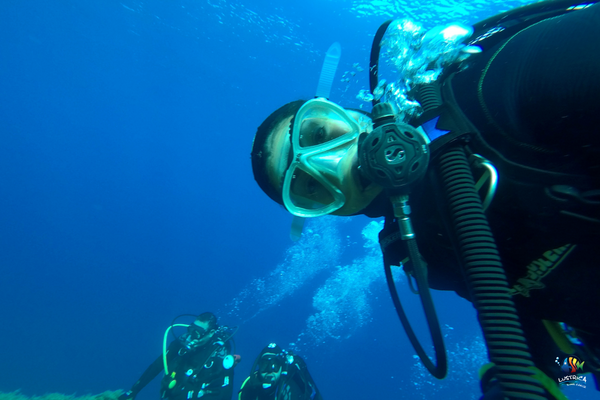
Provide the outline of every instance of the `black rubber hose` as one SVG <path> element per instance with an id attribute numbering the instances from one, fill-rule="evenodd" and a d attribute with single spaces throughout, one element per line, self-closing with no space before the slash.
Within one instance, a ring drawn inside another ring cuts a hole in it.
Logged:
<path id="1" fill-rule="evenodd" d="M 431 295 L 429 290 L 426 267 L 421 262 L 415 238 L 406 241 L 409 252 L 414 274 L 417 281 L 419 294 L 433 343 L 436 359 L 436 364 L 433 363 L 424 350 L 412 328 L 403 308 L 397 292 L 390 265 L 388 263 L 384 263 L 386 279 L 393 303 L 406 333 L 418 356 L 426 368 L 432 375 L 438 379 L 444 379 L 447 373 L 447 360 L 445 348 L 441 330 Z"/>
<path id="2" fill-rule="evenodd" d="M 378 29 L 376 33 L 371 47 L 370 60 L 369 76 L 370 88 L 371 94 L 374 94 L 375 89 L 378 85 L 379 61 L 380 48 L 381 42 L 386 31 L 388 27 L 394 20 L 388 20 L 383 23 Z M 375 106 L 379 101 L 374 98 L 372 101 L 372 105 Z"/>
<path id="3" fill-rule="evenodd" d="M 456 147 L 439 156 L 438 170 L 443 186 L 460 252 L 467 281 L 483 332 L 490 359 L 498 368 L 497 376 L 505 396 L 511 399 L 546 399 L 544 390 L 539 381 L 532 376 L 534 372 L 529 368 L 534 366 L 530 352 L 523 333 L 516 309 L 510 294 L 506 276 L 492 233 L 482 207 L 479 195 L 475 189 L 475 183 L 464 148 Z"/>

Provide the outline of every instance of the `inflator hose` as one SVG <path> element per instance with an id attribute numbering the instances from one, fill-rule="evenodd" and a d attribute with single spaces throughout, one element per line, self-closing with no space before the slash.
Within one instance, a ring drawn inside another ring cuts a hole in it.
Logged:
<path id="1" fill-rule="evenodd" d="M 373 95 L 379 82 L 378 76 L 379 70 L 379 60 L 380 48 L 381 42 L 386 31 L 388 27 L 394 20 L 388 20 L 383 23 L 378 29 L 376 33 L 371 47 L 369 75 L 370 91 Z M 372 102 L 373 108 L 378 102 L 379 104 L 379 99 L 373 98 Z"/>
<path id="2" fill-rule="evenodd" d="M 505 396 L 511 399 L 546 399 L 542 386 L 532 375 L 533 362 L 510 292 L 504 269 L 487 218 L 484 213 L 479 195 L 475 189 L 475 182 L 467 158 L 465 149 L 461 147 L 453 147 L 440 156 L 437 167 L 446 197 L 463 265 L 465 275 L 484 335 L 490 359 L 498 368 L 497 376 Z"/>
<path id="3" fill-rule="evenodd" d="M 410 239 L 406 241 L 410 256 L 410 259 L 413 264 L 413 271 L 418 285 L 418 289 L 425 315 L 429 328 L 436 356 L 436 364 L 434 364 L 425 352 L 410 324 L 402 306 L 397 292 L 392 273 L 391 267 L 388 263 L 384 263 L 386 279 L 391 296 L 399 318 L 410 341 L 422 362 L 429 372 L 438 379 L 444 379 L 447 373 L 447 360 L 445 348 L 441 330 L 428 285 L 426 268 L 421 260 L 415 239 Z"/>

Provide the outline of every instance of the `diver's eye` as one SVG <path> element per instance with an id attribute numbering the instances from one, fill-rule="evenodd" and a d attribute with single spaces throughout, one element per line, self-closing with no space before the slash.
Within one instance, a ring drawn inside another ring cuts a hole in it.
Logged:
<path id="1" fill-rule="evenodd" d="M 316 180 L 315 179 L 311 179 L 307 182 L 306 189 L 308 195 L 312 195 L 316 194 L 318 188 L 318 184 Z"/>
<path id="2" fill-rule="evenodd" d="M 313 134 L 313 140 L 314 144 L 320 144 L 324 142 L 325 141 L 326 133 L 324 126 L 321 126 L 316 129 L 315 130 Z"/>

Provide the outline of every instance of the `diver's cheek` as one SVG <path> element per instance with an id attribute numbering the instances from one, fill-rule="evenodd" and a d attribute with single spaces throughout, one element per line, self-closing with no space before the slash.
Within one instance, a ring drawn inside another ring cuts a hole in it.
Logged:
<path id="1" fill-rule="evenodd" d="M 343 188 L 347 186 L 352 186 L 360 182 L 356 178 L 358 175 L 358 162 L 357 145 L 351 146 L 346 153 L 340 161 L 337 167 L 337 176 L 341 179 L 340 184 L 340 188 Z"/>
<path id="2" fill-rule="evenodd" d="M 332 214 L 344 216 L 350 215 L 358 213 L 368 205 L 373 200 L 374 196 L 369 195 L 365 196 L 366 193 L 363 193 L 363 189 L 357 179 L 352 176 L 348 176 L 343 185 L 340 189 L 344 194 L 346 198 L 346 203 Z"/>
<path id="3" fill-rule="evenodd" d="M 357 168 L 351 168 L 345 176 L 340 189 L 344 194 L 346 198 L 345 204 L 339 209 L 331 214 L 344 216 L 351 215 L 361 212 L 365 208 L 382 192 L 383 188 L 378 185 L 373 183 L 363 188 L 360 178 L 359 173 Z"/>
<path id="4" fill-rule="evenodd" d="M 356 167 L 358 163 L 357 153 L 354 145 L 339 163 L 337 170 L 338 179 L 340 179 L 338 187 L 345 197 L 345 204 L 339 209 L 332 213 L 335 215 L 350 215 L 360 211 L 363 207 L 360 200 L 362 187 L 360 185 L 360 181 L 358 178 L 358 171 Z"/>

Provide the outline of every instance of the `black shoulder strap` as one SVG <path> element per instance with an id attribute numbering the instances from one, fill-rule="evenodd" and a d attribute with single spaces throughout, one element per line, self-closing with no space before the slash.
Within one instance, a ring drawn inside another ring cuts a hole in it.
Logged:
<path id="1" fill-rule="evenodd" d="M 481 21 L 473 25 L 474 31 L 473 38 L 468 45 L 479 45 L 484 51 L 494 46 L 501 41 L 513 35 L 519 31 L 542 20 L 550 18 L 570 12 L 579 10 L 592 5 L 598 0 L 585 2 L 570 0 L 545 0 L 513 9 L 496 15 Z"/>
<path id="2" fill-rule="evenodd" d="M 463 139 L 471 144 L 473 150 L 485 157 L 497 168 L 504 181 L 508 181 L 519 192 L 524 204 L 530 207 L 530 213 L 544 219 L 548 217 L 563 221 L 557 224 L 542 223 L 550 228 L 557 226 L 564 227 L 566 233 L 583 229 L 592 236 L 600 236 L 600 179 L 586 174 L 571 173 L 547 170 L 515 162 L 507 158 L 488 143 L 457 105 L 452 88 L 452 79 L 455 74 L 450 74 L 444 81 L 442 88 L 443 105 L 440 110 L 437 128 L 452 132 L 431 143 L 432 159 L 448 144 L 458 139 Z"/>

